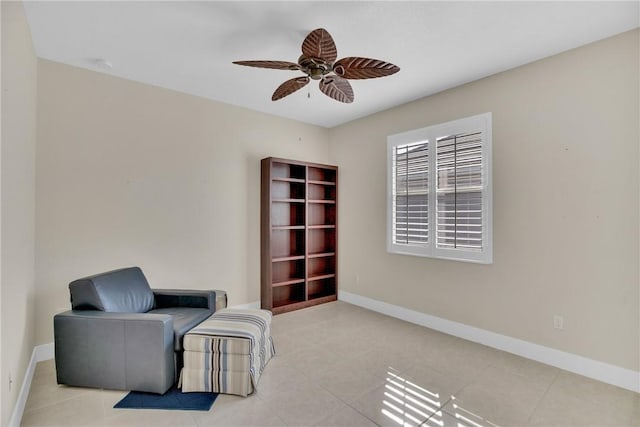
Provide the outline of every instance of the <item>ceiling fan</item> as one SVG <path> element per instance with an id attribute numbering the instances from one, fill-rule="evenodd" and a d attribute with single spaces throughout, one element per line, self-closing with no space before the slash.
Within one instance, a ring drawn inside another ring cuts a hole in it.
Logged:
<path id="1" fill-rule="evenodd" d="M 334 42 L 327 30 L 320 28 L 310 32 L 302 43 L 302 54 L 296 63 L 285 61 L 264 60 L 242 61 L 234 61 L 233 64 L 262 68 L 289 70 L 300 70 L 307 76 L 297 77 L 286 81 L 277 88 L 272 96 L 272 101 L 278 100 L 297 91 L 307 85 L 311 79 L 320 81 L 319 88 L 326 95 L 340 102 L 351 103 L 354 99 L 353 89 L 347 79 L 365 79 L 382 77 L 394 74 L 400 70 L 398 66 L 381 60 L 359 57 L 346 57 L 336 61 L 337 57 L 337 50 Z"/>

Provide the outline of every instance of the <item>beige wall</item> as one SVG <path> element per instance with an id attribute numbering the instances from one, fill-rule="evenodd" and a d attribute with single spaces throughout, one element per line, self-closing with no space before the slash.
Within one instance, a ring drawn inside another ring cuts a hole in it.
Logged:
<path id="1" fill-rule="evenodd" d="M 123 266 L 140 265 L 152 287 L 169 288 L 225 289 L 231 305 L 259 301 L 259 242 L 260 158 L 274 156 L 320 162 L 328 161 L 328 130 L 313 126 L 48 61 L 40 60 L 38 81 L 37 226 L 37 344 L 52 342 L 52 317 L 56 311 L 69 308 L 68 283 L 75 278 Z"/>
<path id="2" fill-rule="evenodd" d="M 2 1 L 2 112 L 1 155 L 1 340 L 2 344 L 0 385 L 2 398 L 0 424 L 7 425 L 17 398 L 34 345 L 34 331 L 35 309 L 34 305 L 35 187 L 36 105 L 37 63 L 22 3 Z M 8 384 L 9 375 L 14 379 L 10 391 Z"/>
<path id="3" fill-rule="evenodd" d="M 639 34 L 636 30 L 493 76 L 335 128 L 330 131 L 330 159 L 340 165 L 340 273 L 342 290 L 623 367 L 640 372 L 639 217 Z M 494 264 L 483 265 L 388 254 L 385 249 L 386 191 L 386 135 L 486 112 L 493 112 Z M 565 316 L 565 330 L 553 330 L 553 314 Z"/>

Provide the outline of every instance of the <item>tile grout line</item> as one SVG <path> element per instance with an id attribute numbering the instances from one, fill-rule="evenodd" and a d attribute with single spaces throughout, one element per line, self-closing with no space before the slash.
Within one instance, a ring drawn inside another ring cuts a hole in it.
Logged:
<path id="1" fill-rule="evenodd" d="M 555 372 L 554 379 L 550 382 L 545 391 L 531 412 L 527 420 L 527 424 L 529 425 L 534 415 L 539 408 L 542 403 L 552 387 L 556 382 L 557 381 L 560 374 L 559 370 Z"/>
<path id="2" fill-rule="evenodd" d="M 455 416 L 452 414 L 450 414 L 444 409 L 448 404 L 454 400 L 456 395 L 463 391 L 464 389 L 473 384 L 478 380 L 486 370 L 492 366 L 492 362 L 488 362 L 485 366 L 477 371 L 479 372 L 472 376 L 470 380 L 463 385 L 448 398 L 438 409 L 423 422 L 421 423 L 419 427 L 425 426 L 428 421 L 434 416 L 436 415 L 438 411 L 450 416 Z M 450 376 L 451 375 L 441 372 L 442 375 Z M 440 372 L 433 368 L 431 368 L 437 372 Z"/>
<path id="3" fill-rule="evenodd" d="M 352 409 L 360 415 L 374 424 L 374 425 L 379 426 L 381 425 L 379 424 L 370 418 L 365 414 L 361 412 L 356 408 L 349 403 L 348 402 L 344 402 L 346 406 Z"/>
<path id="4" fill-rule="evenodd" d="M 87 390 L 86 392 L 73 396 L 56 401 L 52 403 L 44 404 L 43 405 L 34 407 L 35 408 L 25 409 L 23 414 L 26 415 L 30 413 L 35 412 L 55 406 L 60 404 L 65 403 L 78 398 L 84 397 L 88 394 L 94 392 L 94 390 Z"/>
<path id="5" fill-rule="evenodd" d="M 270 408 L 269 409 L 270 413 L 272 414 L 281 422 L 283 426 L 288 427 L 289 427 L 289 424 L 288 424 L 282 419 L 278 413 Z M 257 389 L 255 391 L 255 396 L 262 402 L 266 404 L 267 404 L 266 400 L 262 397 Z M 199 422 L 197 425 L 200 426 Z M 292 369 L 296 369 L 294 368 L 292 367 Z"/>
<path id="6" fill-rule="evenodd" d="M 319 384 L 317 386 L 327 392 L 332 396 L 345 405 L 345 406 L 350 408 L 366 419 L 372 422 L 375 426 L 381 426 L 365 414 L 361 412 L 350 403 L 344 400 L 331 391 Z M 297 371 L 302 375 L 306 377 L 311 380 L 311 378 L 307 376 L 304 372 L 300 370 L 295 367 L 290 367 Z M 321 419 L 316 425 L 322 425 L 318 424 L 330 416 L 329 414 L 328 416 Z M 361 394 L 363 396 L 368 392 L 365 392 Z"/>
<path id="7" fill-rule="evenodd" d="M 349 407 L 354 410 L 359 414 L 363 416 L 370 421 L 379 426 L 376 422 L 372 420 L 367 416 L 359 411 L 348 402 L 336 395 L 331 391 L 322 386 L 323 385 L 318 384 L 318 388 L 319 387 L 324 390 L 330 394 L 335 398 L 346 406 Z M 325 419 L 329 418 L 330 414 L 320 420 L 321 421 L 325 420 Z M 363 395 L 367 393 L 366 392 L 361 394 Z M 317 423 L 316 423 L 316 425 L 321 425 Z M 295 369 L 297 368 L 292 368 Z"/>
<path id="8" fill-rule="evenodd" d="M 453 396 L 448 399 L 435 411 L 425 420 L 417 427 L 420 427 L 425 426 L 428 421 L 435 416 L 440 412 L 443 414 L 448 414 L 444 409 L 444 408 L 447 404 L 453 400 Z"/>

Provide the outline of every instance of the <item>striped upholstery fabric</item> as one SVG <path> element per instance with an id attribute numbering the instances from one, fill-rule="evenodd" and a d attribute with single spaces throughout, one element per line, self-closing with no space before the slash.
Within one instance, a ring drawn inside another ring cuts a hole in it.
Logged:
<path id="1" fill-rule="evenodd" d="M 242 309 L 222 309 L 184 335 L 184 366 L 181 373 L 181 386 L 183 392 L 214 392 L 246 396 L 256 389 L 260 377 L 266 365 L 275 352 L 270 332 L 271 312 L 264 310 Z"/>

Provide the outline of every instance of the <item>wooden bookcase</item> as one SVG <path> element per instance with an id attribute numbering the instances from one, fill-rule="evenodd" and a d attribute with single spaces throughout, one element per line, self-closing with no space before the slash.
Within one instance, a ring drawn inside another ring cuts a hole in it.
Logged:
<path id="1" fill-rule="evenodd" d="M 261 306 L 275 314 L 336 300 L 337 296 L 337 201 L 338 167 L 334 166 L 274 158 L 266 158 L 261 160 Z"/>

